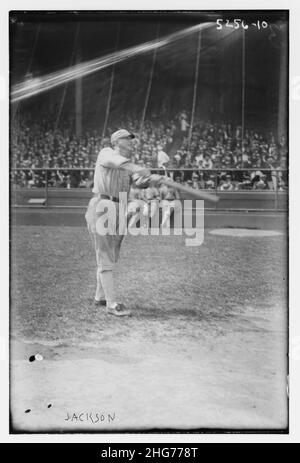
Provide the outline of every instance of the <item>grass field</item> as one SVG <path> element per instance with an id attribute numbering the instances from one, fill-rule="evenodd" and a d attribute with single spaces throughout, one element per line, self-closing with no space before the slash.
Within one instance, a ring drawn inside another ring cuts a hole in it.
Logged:
<path id="1" fill-rule="evenodd" d="M 12 230 L 11 266 L 11 414 L 14 431 L 82 431 L 94 432 L 126 430 L 223 428 L 232 429 L 285 429 L 287 424 L 286 371 L 286 300 L 286 244 L 284 236 L 257 238 L 244 238 L 213 236 L 206 229 L 204 244 L 199 247 L 185 247 L 183 237 L 127 237 L 122 248 L 121 257 L 115 273 L 118 298 L 133 310 L 131 318 L 119 319 L 108 315 L 92 304 L 95 286 L 95 257 L 86 229 L 81 227 L 53 227 L 21 226 Z M 44 361 L 29 363 L 29 356 L 38 352 L 43 355 Z M 90 417 L 101 411 L 102 420 L 92 422 Z"/>

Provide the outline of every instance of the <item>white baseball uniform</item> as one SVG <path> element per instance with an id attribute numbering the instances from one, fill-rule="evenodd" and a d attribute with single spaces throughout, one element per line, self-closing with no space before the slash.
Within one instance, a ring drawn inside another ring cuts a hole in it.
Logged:
<path id="1" fill-rule="evenodd" d="M 96 222 L 98 218 L 96 210 L 97 206 L 101 200 L 101 195 L 103 195 L 119 200 L 119 193 L 124 192 L 128 195 L 130 187 L 130 180 L 131 174 L 129 171 L 120 169 L 122 166 L 131 161 L 126 158 L 118 154 L 111 148 L 105 148 L 100 151 L 97 160 L 94 175 L 94 185 L 93 189 L 94 197 L 90 200 L 85 217 L 87 222 L 88 229 L 92 237 L 95 246 L 97 265 L 100 271 L 112 270 L 119 257 L 120 249 L 124 236 L 118 234 L 119 224 L 118 217 L 119 203 L 114 201 L 116 208 L 116 234 L 112 235 L 99 235 L 96 231 Z"/>

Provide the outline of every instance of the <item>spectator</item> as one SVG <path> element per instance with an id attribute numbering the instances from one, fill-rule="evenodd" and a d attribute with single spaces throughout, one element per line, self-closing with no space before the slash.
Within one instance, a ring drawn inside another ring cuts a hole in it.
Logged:
<path id="1" fill-rule="evenodd" d="M 249 172 L 243 172 L 242 177 L 241 183 L 240 181 L 238 184 L 238 189 L 247 190 L 251 190 L 253 186 L 251 180 Z"/>
<path id="2" fill-rule="evenodd" d="M 157 167 L 160 168 L 164 168 L 166 163 L 168 163 L 170 159 L 168 155 L 162 150 L 162 146 L 160 145 L 158 145 L 157 148 Z"/>
<path id="3" fill-rule="evenodd" d="M 202 163 L 202 168 L 205 169 L 211 169 L 213 168 L 213 164 L 211 159 L 210 159 L 209 155 L 205 155 L 203 160 Z"/>
<path id="4" fill-rule="evenodd" d="M 187 118 L 188 118 L 187 114 L 185 110 L 183 110 L 181 114 L 180 112 L 179 118 L 180 124 L 180 131 L 181 137 L 182 139 L 187 136 L 188 126 L 189 128 L 189 123 L 187 122 Z"/>
<path id="5" fill-rule="evenodd" d="M 231 175 L 227 174 L 226 177 L 225 181 L 221 184 L 220 189 L 222 191 L 231 191 L 235 189 L 235 187 L 232 182 L 231 177 Z"/>
<path id="6" fill-rule="evenodd" d="M 205 189 L 211 190 L 215 190 L 215 177 L 212 173 L 209 178 L 205 184 Z"/>
<path id="7" fill-rule="evenodd" d="M 266 179 L 266 175 L 264 174 L 262 174 L 259 178 L 257 182 L 254 183 L 253 188 L 254 189 L 260 190 L 264 190 L 269 189 L 269 187 Z"/>
<path id="8" fill-rule="evenodd" d="M 227 171 L 231 168 L 241 168 L 273 169 L 268 177 L 272 182 L 273 189 L 279 187 L 281 176 L 279 168 L 284 169 L 287 164 L 287 147 L 285 138 L 281 137 L 277 144 L 273 133 L 265 137 L 257 131 L 245 129 L 243 142 L 241 127 L 235 127 L 227 123 L 208 123 L 195 118 L 191 141 L 188 140 L 188 115 L 184 109 L 176 118 L 162 122 L 159 118 L 146 120 L 143 127 L 135 141 L 136 145 L 133 161 L 149 168 L 157 166 L 160 168 L 166 165 L 178 168 L 184 167 L 197 170 L 199 178 L 194 184 L 203 187 L 211 181 L 209 171 L 215 168 Z M 93 181 L 88 172 L 80 173 L 83 169 L 93 168 L 97 154 L 102 147 L 109 145 L 109 133 L 120 126 L 126 126 L 135 133 L 139 133 L 140 121 L 124 117 L 108 128 L 106 137 L 102 138 L 101 131 L 86 131 L 82 137 L 77 137 L 72 128 L 74 125 L 71 119 L 65 118 L 57 130 L 53 130 L 53 119 L 42 117 L 34 119 L 32 114 L 28 114 L 19 121 L 12 131 L 11 148 L 11 168 L 29 168 L 32 172 L 18 171 L 12 176 L 13 182 L 19 186 L 33 188 L 41 185 L 45 186 L 45 175 L 33 169 L 47 167 L 57 169 L 48 175 L 48 185 L 52 187 L 76 188 L 74 187 L 89 188 Z M 241 173 L 234 174 L 240 188 L 252 188 L 256 182 L 249 185 L 249 178 Z M 287 180 L 285 177 L 280 184 L 280 188 L 285 188 Z M 71 174 L 68 168 L 79 169 Z M 192 179 L 186 172 L 185 180 Z M 181 134 L 180 138 L 176 137 L 176 130 Z M 202 176 L 201 169 L 206 170 Z M 64 169 L 63 173 L 58 169 Z"/>

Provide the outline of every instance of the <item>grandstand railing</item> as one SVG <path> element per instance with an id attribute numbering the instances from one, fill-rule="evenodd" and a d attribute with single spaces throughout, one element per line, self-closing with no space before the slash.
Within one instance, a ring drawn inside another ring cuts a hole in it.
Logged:
<path id="1" fill-rule="evenodd" d="M 168 168 L 164 170 L 160 168 L 149 168 L 152 172 L 167 173 L 174 178 L 181 176 L 183 181 L 192 180 L 193 173 L 196 173 L 199 177 L 199 182 L 207 182 L 209 177 L 213 182 L 213 187 L 209 188 L 200 188 L 198 189 L 213 191 L 219 195 L 223 193 L 247 193 L 250 195 L 253 193 L 262 193 L 272 196 L 273 202 L 272 210 L 279 210 L 278 204 L 278 200 L 281 193 L 287 195 L 288 181 L 288 173 L 287 169 L 277 168 L 272 169 L 268 168 L 230 168 L 224 168 L 213 169 L 183 168 Z M 11 193 L 22 192 L 26 192 L 27 198 L 29 191 L 35 191 L 43 192 L 44 206 L 49 208 L 49 191 L 58 190 L 69 191 L 71 193 L 78 190 L 91 191 L 92 185 L 92 174 L 95 168 L 79 168 L 75 167 L 71 168 L 55 168 L 41 167 L 37 168 L 21 167 L 16 168 L 11 167 L 10 171 L 11 177 Z M 251 175 L 252 172 L 261 172 L 266 175 L 268 189 L 259 189 L 241 182 L 241 175 L 247 173 Z M 230 174 L 232 182 L 237 189 L 231 190 L 221 190 L 220 177 L 221 174 L 226 175 Z M 80 183 L 74 188 L 74 173 L 81 175 L 85 173 L 90 173 L 90 179 L 86 186 L 80 186 Z M 65 186 L 62 181 L 62 185 L 51 185 L 51 174 L 54 172 L 64 176 Z M 28 174 L 26 178 L 20 178 L 21 174 L 27 173 L 29 174 L 34 173 L 38 178 L 30 182 Z M 17 207 L 19 206 L 23 207 L 28 204 L 17 204 L 12 197 L 11 205 Z M 67 181 L 66 176 L 73 173 L 73 186 L 71 186 L 71 180 Z M 280 187 L 280 183 L 284 182 L 284 187 Z M 204 180 L 200 180 L 201 173 Z M 53 205 L 50 207 L 59 207 Z"/>

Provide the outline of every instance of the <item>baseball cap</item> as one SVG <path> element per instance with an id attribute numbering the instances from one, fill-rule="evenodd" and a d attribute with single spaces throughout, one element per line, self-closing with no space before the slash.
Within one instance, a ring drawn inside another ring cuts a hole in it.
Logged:
<path id="1" fill-rule="evenodd" d="M 111 135 L 111 142 L 112 144 L 116 142 L 118 139 L 130 137 L 128 138 L 135 138 L 135 135 L 131 133 L 125 129 L 121 129 L 115 132 Z"/>

